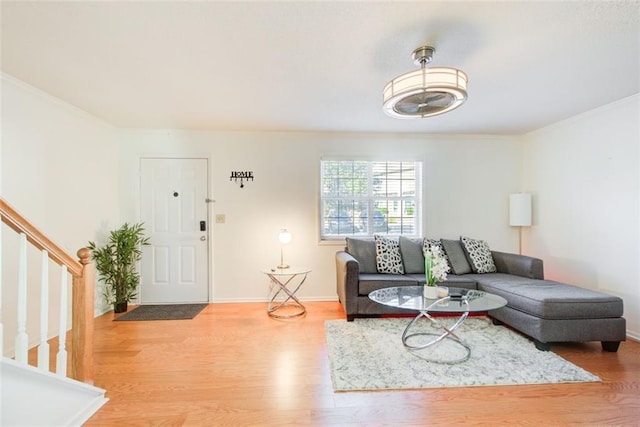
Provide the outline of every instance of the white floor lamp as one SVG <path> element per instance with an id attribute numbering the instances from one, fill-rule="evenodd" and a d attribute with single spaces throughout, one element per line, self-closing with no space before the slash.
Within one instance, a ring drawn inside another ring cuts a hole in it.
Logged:
<path id="1" fill-rule="evenodd" d="M 509 200 L 509 225 L 519 227 L 519 254 L 522 254 L 522 227 L 528 227 L 532 225 L 531 214 L 531 193 L 515 193 L 510 195 Z"/>

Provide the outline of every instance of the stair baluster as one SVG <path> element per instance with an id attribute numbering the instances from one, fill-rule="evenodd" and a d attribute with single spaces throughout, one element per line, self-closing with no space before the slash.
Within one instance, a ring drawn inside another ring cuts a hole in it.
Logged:
<path id="1" fill-rule="evenodd" d="M 17 334 L 15 340 L 15 360 L 24 364 L 28 364 L 28 336 L 26 330 L 27 304 L 27 237 L 25 233 L 20 233 L 19 238 L 19 255 L 18 278 L 17 313 Z"/>
<path id="2" fill-rule="evenodd" d="M 68 285 L 67 268 L 64 264 L 61 268 L 60 308 L 59 327 L 59 333 L 58 337 L 59 341 L 59 348 L 56 360 L 56 373 L 61 376 L 67 376 L 67 353 L 66 349 L 67 319 L 67 291 Z"/>
<path id="3" fill-rule="evenodd" d="M 40 343 L 37 350 L 38 360 L 38 368 L 45 371 L 49 371 L 49 357 L 50 351 L 49 344 L 47 340 L 48 335 L 49 299 L 49 264 L 48 251 L 44 250 L 42 252 L 41 279 L 41 285 L 40 328 Z"/>
<path id="4" fill-rule="evenodd" d="M 4 351 L 3 347 L 4 339 L 3 333 L 2 312 L 2 282 L 3 272 L 2 268 L 3 262 L 2 263 L 3 258 L 2 253 L 2 223 L 0 220 L 0 358 L 4 357 Z M 1 390 L 2 385 L 0 383 L 0 397 L 2 394 L 2 388 Z"/>

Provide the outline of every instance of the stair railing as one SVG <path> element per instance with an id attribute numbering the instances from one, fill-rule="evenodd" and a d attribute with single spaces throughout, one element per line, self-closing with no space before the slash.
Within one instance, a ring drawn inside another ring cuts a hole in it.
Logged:
<path id="1" fill-rule="evenodd" d="M 68 252 L 49 238 L 18 212 L 2 198 L 0 198 L 0 215 L 2 222 L 19 235 L 17 306 L 17 330 L 15 350 L 15 361 L 28 364 L 27 305 L 27 253 L 28 245 L 35 247 L 42 254 L 40 293 L 40 342 L 37 349 L 38 353 L 37 368 L 49 371 L 48 319 L 50 286 L 48 269 L 50 260 L 60 266 L 60 311 L 58 336 L 59 344 L 56 359 L 56 375 L 67 376 L 67 357 L 66 344 L 68 309 L 67 305 L 69 276 L 71 276 L 72 290 L 71 372 L 68 376 L 86 383 L 93 383 L 93 358 L 94 290 L 95 270 L 90 258 L 90 249 L 80 248 L 77 253 L 79 260 L 74 259 Z M 0 357 L 3 353 L 2 296 L 2 228 L 0 226 Z"/>

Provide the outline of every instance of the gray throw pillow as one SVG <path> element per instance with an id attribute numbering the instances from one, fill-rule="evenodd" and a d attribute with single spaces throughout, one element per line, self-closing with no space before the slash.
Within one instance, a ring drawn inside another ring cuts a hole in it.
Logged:
<path id="1" fill-rule="evenodd" d="M 484 241 L 461 236 L 460 240 L 469 262 L 474 273 L 482 274 L 485 273 L 493 273 L 497 271 L 491 252 L 489 245 Z"/>
<path id="2" fill-rule="evenodd" d="M 425 274 L 425 262 L 422 248 L 423 244 L 423 239 L 412 239 L 404 236 L 400 236 L 399 239 L 400 252 L 404 266 L 405 274 Z"/>
<path id="3" fill-rule="evenodd" d="M 441 239 L 442 245 L 451 265 L 452 274 L 459 275 L 472 273 L 472 269 L 468 261 L 460 241 L 458 240 L 453 240 Z"/>
<path id="4" fill-rule="evenodd" d="M 347 252 L 353 256 L 359 263 L 360 269 L 360 273 L 370 273 L 372 274 L 377 273 L 376 264 L 376 246 L 374 240 L 370 240 L 351 238 L 347 237 L 346 240 L 347 248 Z"/>

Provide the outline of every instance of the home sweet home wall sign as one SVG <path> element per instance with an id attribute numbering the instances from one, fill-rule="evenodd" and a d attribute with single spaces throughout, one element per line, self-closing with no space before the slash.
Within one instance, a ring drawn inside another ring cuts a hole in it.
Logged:
<path id="1" fill-rule="evenodd" d="M 240 188 L 244 188 L 244 182 L 249 180 L 253 181 L 254 179 L 253 171 L 231 171 L 230 180 L 231 181 L 235 181 L 236 183 L 239 179 L 240 181 Z"/>

